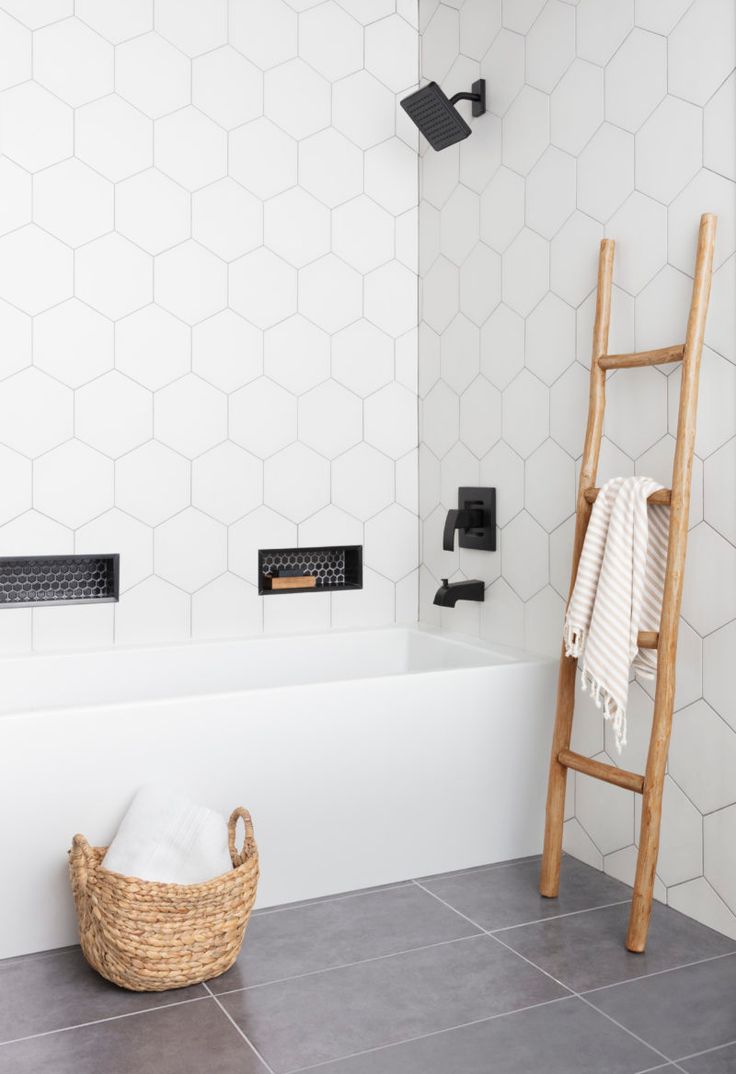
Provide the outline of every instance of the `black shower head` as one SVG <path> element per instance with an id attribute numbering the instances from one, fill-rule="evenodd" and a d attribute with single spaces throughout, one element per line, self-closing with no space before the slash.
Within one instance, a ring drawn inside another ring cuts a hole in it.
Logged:
<path id="1" fill-rule="evenodd" d="M 473 116 L 480 116 L 486 111 L 485 102 L 485 80 L 481 79 L 473 83 L 471 93 L 457 93 L 449 100 L 437 83 L 431 82 L 402 100 L 401 105 L 433 148 L 438 151 L 464 139 L 472 133 L 470 127 L 459 113 L 453 106 L 459 100 L 469 100 L 473 102 L 472 109 Z"/>

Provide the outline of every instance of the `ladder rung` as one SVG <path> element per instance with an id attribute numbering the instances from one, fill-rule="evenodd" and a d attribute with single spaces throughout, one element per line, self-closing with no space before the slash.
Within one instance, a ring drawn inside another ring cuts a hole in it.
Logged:
<path id="1" fill-rule="evenodd" d="M 637 638 L 637 644 L 639 648 L 648 649 L 654 649 L 658 648 L 659 642 L 659 633 L 651 631 L 639 631 Z"/>
<path id="2" fill-rule="evenodd" d="M 563 750 L 558 753 L 557 758 L 560 764 L 585 774 L 623 788 L 642 794 L 644 786 L 644 776 L 601 762 L 591 759 L 570 750 Z"/>
<path id="3" fill-rule="evenodd" d="M 671 501 L 671 489 L 662 489 L 653 493 L 647 498 L 647 502 L 651 504 L 670 505 Z M 591 504 L 595 502 L 600 490 L 598 487 L 592 487 L 585 490 L 584 494 L 584 498 L 586 502 Z"/>
<path id="4" fill-rule="evenodd" d="M 604 370 L 647 366 L 671 363 L 682 360 L 684 353 L 684 343 L 672 346 L 646 351 L 602 356 L 598 360 L 599 367 Z"/>

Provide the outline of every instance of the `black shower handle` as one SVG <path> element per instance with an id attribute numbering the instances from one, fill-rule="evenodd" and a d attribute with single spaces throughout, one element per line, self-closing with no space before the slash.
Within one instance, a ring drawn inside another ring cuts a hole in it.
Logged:
<path id="1" fill-rule="evenodd" d="M 478 509 L 452 509 L 448 512 L 445 524 L 443 538 L 443 550 L 448 551 L 454 551 L 454 536 L 457 529 L 466 530 L 483 526 L 483 512 Z"/>

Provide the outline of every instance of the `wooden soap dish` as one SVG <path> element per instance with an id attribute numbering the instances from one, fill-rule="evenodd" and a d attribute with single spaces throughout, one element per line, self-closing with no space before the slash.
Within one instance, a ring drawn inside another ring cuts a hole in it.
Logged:
<path id="1" fill-rule="evenodd" d="M 268 574 L 263 576 L 263 588 L 275 590 L 284 590 L 314 588 L 316 587 L 316 577 L 308 575 L 304 576 L 280 575 L 272 575 Z"/>

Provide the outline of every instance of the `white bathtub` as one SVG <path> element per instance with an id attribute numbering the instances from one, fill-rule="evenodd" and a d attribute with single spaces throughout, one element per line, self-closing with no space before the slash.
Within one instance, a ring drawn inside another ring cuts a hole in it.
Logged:
<path id="1" fill-rule="evenodd" d="M 4 659 L 0 663 L 0 958 L 76 942 L 76 929 L 66 875 L 66 851 L 76 830 L 100 845 L 108 842 L 135 788 L 142 783 L 165 776 L 222 813 L 241 803 L 252 811 L 263 863 L 258 905 L 266 906 L 536 853 L 541 845 L 547 752 L 553 710 L 554 664 L 542 658 L 494 648 L 428 629 L 389 629 Z"/>

